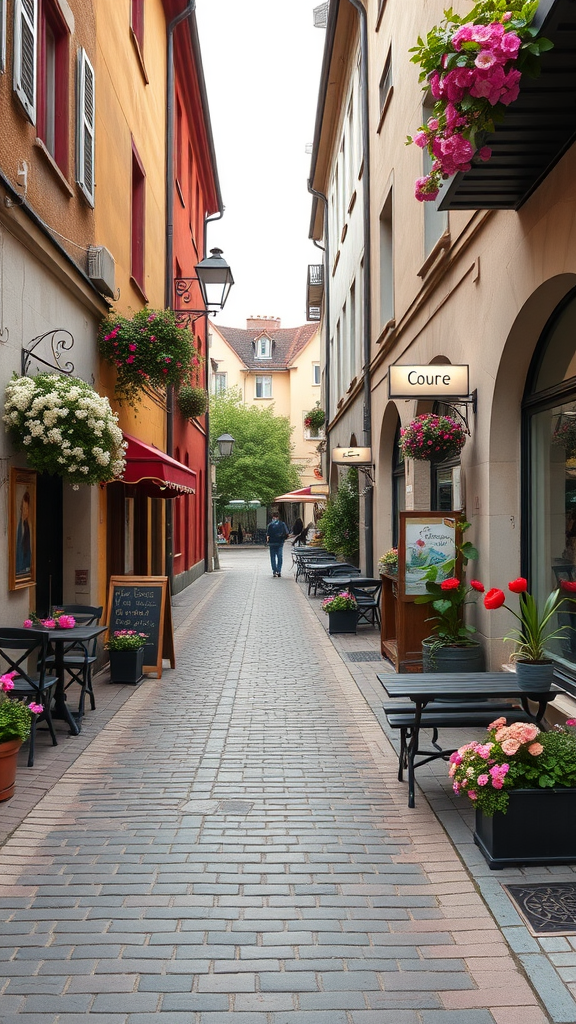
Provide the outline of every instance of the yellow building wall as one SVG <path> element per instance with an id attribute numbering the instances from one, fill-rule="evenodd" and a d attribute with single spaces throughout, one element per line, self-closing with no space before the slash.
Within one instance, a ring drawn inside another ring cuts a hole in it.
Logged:
<path id="1" fill-rule="evenodd" d="M 166 48 L 166 20 L 161 0 L 147 0 L 143 53 L 141 59 L 131 31 L 129 0 L 98 0 L 96 7 L 96 55 L 95 78 L 96 112 L 95 169 L 96 194 L 95 209 L 95 242 L 109 249 L 115 260 L 115 283 L 120 295 L 112 310 L 129 317 L 148 302 L 151 308 L 164 308 L 165 218 Z M 101 362 L 97 389 L 108 396 L 119 415 L 121 429 L 165 451 L 166 435 L 165 405 L 145 398 L 135 410 L 114 401 L 115 370 Z M 132 150 L 134 144 L 145 172 L 145 295 L 131 279 L 131 228 Z M 99 536 L 100 563 L 99 586 L 101 600 L 106 598 L 106 492 L 103 488 L 100 499 Z"/>

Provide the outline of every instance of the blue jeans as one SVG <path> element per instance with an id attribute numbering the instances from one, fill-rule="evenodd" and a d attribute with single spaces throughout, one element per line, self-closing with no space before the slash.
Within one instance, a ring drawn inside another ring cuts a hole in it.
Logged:
<path id="1" fill-rule="evenodd" d="M 271 566 L 273 573 L 281 573 L 283 561 L 283 543 L 279 544 L 269 544 Z"/>

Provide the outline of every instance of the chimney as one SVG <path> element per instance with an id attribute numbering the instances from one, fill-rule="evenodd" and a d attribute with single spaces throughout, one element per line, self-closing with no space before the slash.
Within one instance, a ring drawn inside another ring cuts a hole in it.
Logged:
<path id="1" fill-rule="evenodd" d="M 264 331 L 273 332 L 280 330 L 281 326 L 281 319 L 279 318 L 264 316 L 250 317 L 246 321 L 246 330 L 255 333 L 260 333 Z"/>

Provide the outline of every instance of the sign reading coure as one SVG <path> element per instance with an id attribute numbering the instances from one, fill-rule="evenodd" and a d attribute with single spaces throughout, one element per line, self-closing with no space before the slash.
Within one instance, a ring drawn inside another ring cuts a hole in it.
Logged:
<path id="1" fill-rule="evenodd" d="M 394 398 L 429 398 L 462 397 L 469 395 L 469 365 L 435 364 L 428 365 L 392 365 L 389 369 L 389 397 Z"/>

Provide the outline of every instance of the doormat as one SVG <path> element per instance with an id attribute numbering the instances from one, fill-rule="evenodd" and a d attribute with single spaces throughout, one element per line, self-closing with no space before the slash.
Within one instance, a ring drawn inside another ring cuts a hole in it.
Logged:
<path id="1" fill-rule="evenodd" d="M 346 652 L 346 656 L 349 661 L 358 662 L 381 661 L 382 659 L 380 654 L 376 651 L 355 651 L 353 652 Z"/>
<path id="2" fill-rule="evenodd" d="M 550 884 L 503 885 L 503 886 L 523 919 L 534 936 L 565 935 L 576 934 L 576 882 L 559 882 Z"/>

